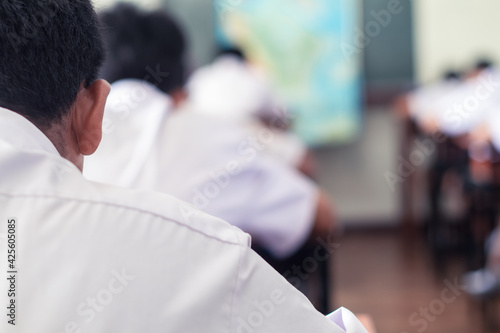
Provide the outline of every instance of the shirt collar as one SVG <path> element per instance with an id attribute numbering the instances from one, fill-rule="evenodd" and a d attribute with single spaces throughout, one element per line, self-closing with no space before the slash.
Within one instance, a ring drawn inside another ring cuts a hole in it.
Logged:
<path id="1" fill-rule="evenodd" d="M 5 141 L 20 149 L 25 150 L 45 151 L 50 154 L 59 156 L 59 153 L 51 141 L 33 124 L 28 120 L 19 114 L 10 110 L 0 107 L 0 141 Z"/>

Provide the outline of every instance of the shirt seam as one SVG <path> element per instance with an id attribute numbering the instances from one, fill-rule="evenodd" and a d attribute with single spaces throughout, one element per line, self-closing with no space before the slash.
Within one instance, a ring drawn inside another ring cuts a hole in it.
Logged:
<path id="1" fill-rule="evenodd" d="M 0 196 L 16 198 L 40 198 L 55 199 L 67 201 L 74 202 L 86 203 L 96 205 L 107 206 L 125 209 L 138 212 L 142 214 L 146 214 L 175 224 L 186 228 L 196 233 L 204 235 L 204 236 L 218 241 L 223 243 L 235 245 L 243 248 L 243 244 L 239 241 L 239 237 L 234 230 L 231 230 L 235 235 L 238 240 L 234 242 L 226 240 L 221 239 L 206 233 L 190 226 L 188 224 L 182 223 L 174 219 L 169 218 L 157 213 L 152 212 L 147 210 L 120 204 L 116 203 L 106 202 L 101 202 L 92 200 L 75 198 L 71 198 L 55 195 L 42 194 L 38 195 L 28 194 L 11 194 L 0 192 Z"/>
<path id="2" fill-rule="evenodd" d="M 236 327 L 235 326 L 236 324 L 234 316 L 235 316 L 235 312 L 236 296 L 240 278 L 241 270 L 243 263 L 242 256 L 243 258 L 243 247 L 240 247 L 239 252 L 238 264 L 238 268 L 233 284 L 233 290 L 231 303 L 230 318 L 230 332 L 236 331 Z M 244 248 L 248 250 L 247 246 Z"/>

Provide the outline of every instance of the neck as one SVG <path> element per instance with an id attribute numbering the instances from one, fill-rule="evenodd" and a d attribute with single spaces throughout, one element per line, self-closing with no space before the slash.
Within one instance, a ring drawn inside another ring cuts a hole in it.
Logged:
<path id="1" fill-rule="evenodd" d="M 78 153 L 78 148 L 77 141 L 71 131 L 69 117 L 64 117 L 62 121 L 54 124 L 47 129 L 40 129 L 49 139 L 54 145 L 57 150 L 62 157 L 70 161 L 82 171 L 83 169 L 83 156 Z"/>

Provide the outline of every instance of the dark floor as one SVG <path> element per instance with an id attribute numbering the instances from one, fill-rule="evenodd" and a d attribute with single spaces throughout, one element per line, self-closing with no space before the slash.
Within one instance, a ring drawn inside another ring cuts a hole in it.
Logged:
<path id="1" fill-rule="evenodd" d="M 337 249 L 334 259 L 334 305 L 344 306 L 356 313 L 366 313 L 373 317 L 378 333 L 411 333 L 415 332 L 442 333 L 495 333 L 500 332 L 500 303 L 498 298 L 486 304 L 487 320 L 483 315 L 483 303 L 471 298 L 460 290 L 445 291 L 462 275 L 465 266 L 462 259 L 458 256 L 450 258 L 445 265 L 440 266 L 443 273 L 437 275 L 430 253 L 420 237 L 407 237 L 396 231 L 377 231 L 373 232 L 348 232 L 340 241 L 341 246 Z"/>

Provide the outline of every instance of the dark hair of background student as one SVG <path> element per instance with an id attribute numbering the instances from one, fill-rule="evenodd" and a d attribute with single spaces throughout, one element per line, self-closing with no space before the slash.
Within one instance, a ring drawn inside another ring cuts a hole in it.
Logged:
<path id="1" fill-rule="evenodd" d="M 158 11 L 148 12 L 140 10 L 129 4 L 119 4 L 113 8 L 100 14 L 100 19 L 104 29 L 104 38 L 108 52 L 108 56 L 101 73 L 103 77 L 111 83 L 124 79 L 137 79 L 147 81 L 156 86 L 161 90 L 168 94 L 184 85 L 185 79 L 183 60 L 185 48 L 185 39 L 179 26 L 165 11 Z"/>

